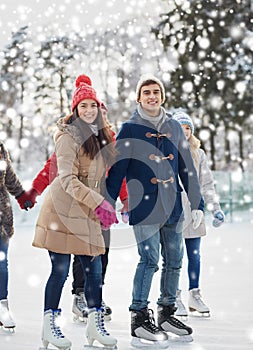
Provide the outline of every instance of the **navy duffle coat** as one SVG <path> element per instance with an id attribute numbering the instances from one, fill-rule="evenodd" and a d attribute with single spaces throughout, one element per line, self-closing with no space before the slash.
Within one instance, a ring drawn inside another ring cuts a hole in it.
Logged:
<path id="1" fill-rule="evenodd" d="M 108 200 L 113 203 L 118 197 L 122 181 L 126 177 L 127 185 L 129 196 L 129 225 L 138 225 L 163 224 L 166 222 L 172 224 L 183 220 L 181 195 L 182 189 L 179 183 L 179 177 L 188 196 L 191 205 L 191 209 L 204 209 L 204 202 L 200 192 L 200 188 L 197 174 L 185 135 L 179 123 L 168 114 L 165 120 L 160 127 L 159 131 L 155 129 L 154 125 L 140 116 L 136 109 L 129 121 L 123 123 L 118 135 L 116 144 L 117 156 L 115 164 L 111 167 L 106 181 Z"/>

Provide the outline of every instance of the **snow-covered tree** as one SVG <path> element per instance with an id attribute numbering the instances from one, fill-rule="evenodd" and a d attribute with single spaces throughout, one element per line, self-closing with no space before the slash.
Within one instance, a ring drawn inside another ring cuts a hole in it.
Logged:
<path id="1" fill-rule="evenodd" d="M 253 62 L 252 47 L 252 18 L 253 10 L 251 0 L 209 0 L 205 1 L 197 0 L 176 0 L 170 2 L 169 11 L 161 16 L 161 21 L 152 30 L 162 43 L 165 49 L 177 62 L 176 68 L 171 70 L 171 78 L 167 104 L 169 106 L 185 108 L 194 118 L 197 125 L 197 131 L 207 129 L 209 137 L 212 166 L 215 170 L 217 150 L 221 147 L 220 132 L 217 137 L 217 130 L 223 129 L 225 137 L 225 146 L 226 162 L 229 163 L 231 159 L 231 140 L 227 137 L 230 129 L 237 130 L 240 137 L 238 161 L 242 167 L 244 158 L 241 134 L 246 123 L 252 113 L 253 108 L 252 91 L 253 87 L 252 80 L 252 66 Z"/>
<path id="2" fill-rule="evenodd" d="M 30 47 L 30 43 L 27 39 L 27 25 L 12 34 L 11 42 L 7 45 L 1 55 L 0 91 L 0 102 L 1 106 L 0 110 L 1 116 L 1 125 L 0 125 L 2 132 L 5 132 L 10 141 L 14 135 L 17 142 L 13 139 L 13 148 L 15 148 L 16 158 L 18 165 L 21 163 L 21 156 L 20 152 L 23 146 L 28 146 L 28 141 L 25 137 L 25 123 L 28 121 L 25 112 L 24 104 L 27 92 L 29 81 Z"/>

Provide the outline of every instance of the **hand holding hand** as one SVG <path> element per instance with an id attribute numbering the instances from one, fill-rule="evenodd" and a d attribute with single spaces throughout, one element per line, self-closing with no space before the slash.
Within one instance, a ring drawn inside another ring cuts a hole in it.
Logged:
<path id="1" fill-rule="evenodd" d="M 126 199 L 122 202 L 123 206 L 121 210 L 122 221 L 125 223 L 128 223 L 129 221 L 129 217 L 128 210 L 129 212 L 128 205 L 128 199 Z"/>
<path id="2" fill-rule="evenodd" d="M 103 200 L 101 204 L 96 208 L 94 212 L 95 214 L 99 219 L 101 223 L 102 229 L 107 230 L 109 229 L 112 224 L 117 223 L 118 223 L 115 210 L 109 202 L 105 200 Z"/>
<path id="3" fill-rule="evenodd" d="M 36 202 L 36 198 L 38 194 L 35 189 L 32 188 L 32 189 L 28 191 L 24 191 L 20 196 L 16 197 L 17 200 L 19 204 L 21 209 L 28 210 L 28 208 L 32 208 L 35 204 Z"/>
<path id="4" fill-rule="evenodd" d="M 197 209 L 193 210 L 192 211 L 192 218 L 193 224 L 192 222 L 193 228 L 193 229 L 197 229 L 199 226 L 203 218 L 203 211 L 199 210 L 195 210 Z"/>
<path id="5" fill-rule="evenodd" d="M 222 225 L 224 223 L 225 219 L 225 215 L 222 210 L 215 210 L 213 214 L 214 218 L 213 223 L 212 221 L 213 226 L 217 228 L 218 227 Z"/>

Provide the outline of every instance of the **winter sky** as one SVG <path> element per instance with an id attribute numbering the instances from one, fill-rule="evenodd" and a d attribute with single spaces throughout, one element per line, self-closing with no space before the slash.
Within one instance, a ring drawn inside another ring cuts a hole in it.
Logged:
<path id="1" fill-rule="evenodd" d="M 29 25 L 31 31 L 36 27 L 42 27 L 45 31 L 48 23 L 54 23 L 56 26 L 62 24 L 70 28 L 81 29 L 97 26 L 109 26 L 113 25 L 126 16 L 134 16 L 138 14 L 142 14 L 159 15 L 162 11 L 163 2 L 158 2 L 155 0 L 101 0 L 58 0 L 54 1 L 48 0 L 25 0 L 21 1 L 9 0 L 5 0 L 0 2 L 0 49 L 2 49 L 9 40 L 12 32 L 14 32 L 23 26 Z M 164 3 L 164 7 L 167 6 L 170 1 Z"/>

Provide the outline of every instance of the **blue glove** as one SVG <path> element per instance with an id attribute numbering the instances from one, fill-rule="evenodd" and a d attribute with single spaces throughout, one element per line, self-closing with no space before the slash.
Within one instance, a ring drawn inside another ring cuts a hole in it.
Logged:
<path id="1" fill-rule="evenodd" d="M 218 227 L 222 225 L 220 224 L 224 223 L 225 217 L 225 216 L 222 210 L 215 210 L 213 216 L 214 214 L 214 219 L 212 223 L 213 225 L 213 226 L 217 228 Z"/>

